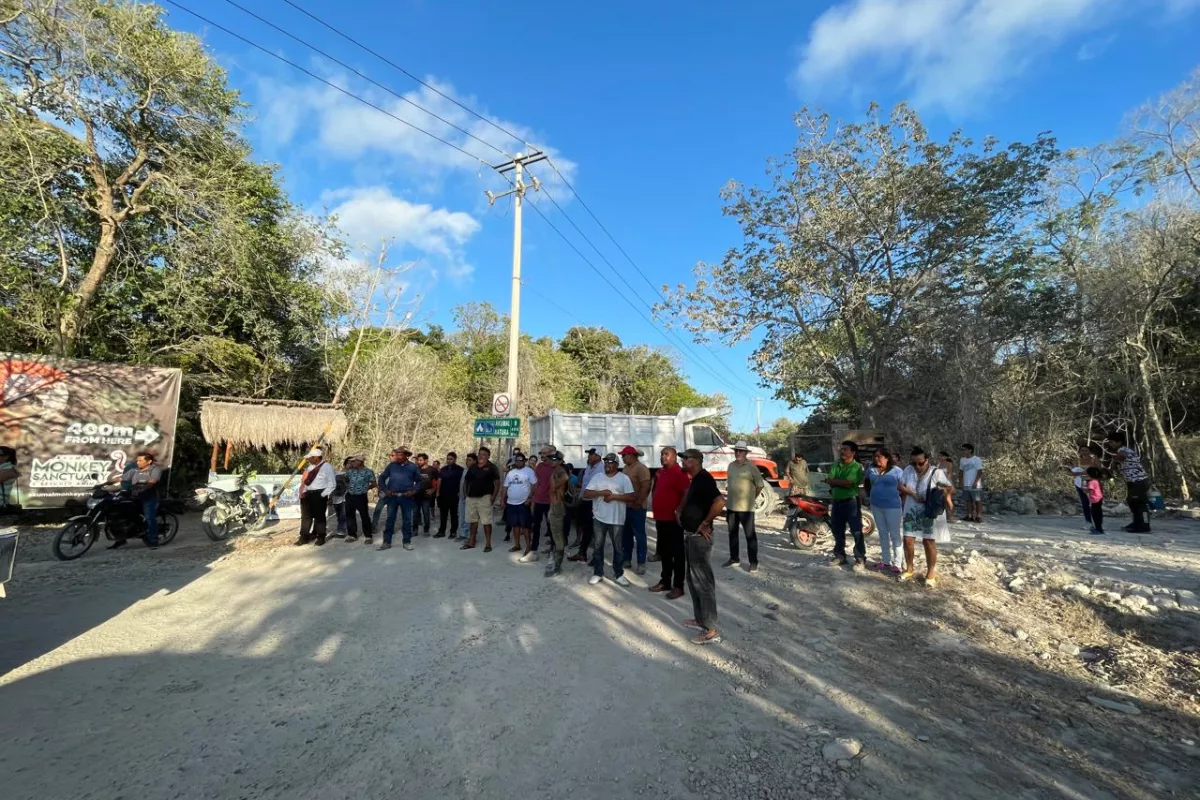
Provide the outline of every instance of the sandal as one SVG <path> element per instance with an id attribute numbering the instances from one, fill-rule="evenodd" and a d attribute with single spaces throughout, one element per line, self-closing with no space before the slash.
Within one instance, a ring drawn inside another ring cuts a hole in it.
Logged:
<path id="1" fill-rule="evenodd" d="M 518 545 L 519 546 L 514 546 L 509 549 L 510 554 L 511 553 L 516 552 L 521 552 L 522 548 Z"/>
<path id="2" fill-rule="evenodd" d="M 681 622 L 682 626 L 686 628 L 700 630 L 706 630 L 703 626 L 694 619 L 689 619 Z"/>
<path id="3" fill-rule="evenodd" d="M 483 552 L 488 553 L 486 552 L 491 552 L 493 548 L 489 545 L 490 546 L 485 546 Z"/>
<path id="4" fill-rule="evenodd" d="M 938 587 L 938 579 L 936 576 L 931 578 L 927 576 L 924 580 L 925 587 L 932 589 Z"/>
<path id="5" fill-rule="evenodd" d="M 912 581 L 915 577 L 914 572 L 910 570 L 904 570 L 898 575 L 897 580 L 900 582 L 907 582 Z"/>
<path id="6" fill-rule="evenodd" d="M 472 549 L 476 546 L 468 543 L 460 546 L 459 550 L 465 550 Z"/>
<path id="7" fill-rule="evenodd" d="M 699 645 L 705 645 L 717 643 L 721 641 L 719 634 L 715 631 L 710 632 L 706 631 L 700 635 L 691 639 L 691 643 Z"/>

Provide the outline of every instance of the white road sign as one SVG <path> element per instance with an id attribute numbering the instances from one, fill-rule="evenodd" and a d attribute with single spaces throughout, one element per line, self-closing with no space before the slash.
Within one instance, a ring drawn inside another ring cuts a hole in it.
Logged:
<path id="1" fill-rule="evenodd" d="M 512 406 L 510 394 L 506 392 L 494 393 L 492 409 L 495 416 L 506 416 L 510 415 Z"/>

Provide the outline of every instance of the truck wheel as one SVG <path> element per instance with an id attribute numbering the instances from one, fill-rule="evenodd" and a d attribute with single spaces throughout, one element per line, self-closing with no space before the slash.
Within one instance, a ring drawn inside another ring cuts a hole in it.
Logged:
<path id="1" fill-rule="evenodd" d="M 862 512 L 862 530 L 864 538 L 870 537 L 872 535 L 876 532 L 876 522 L 873 515 L 870 511 L 864 510 Z"/>
<path id="2" fill-rule="evenodd" d="M 774 488 L 769 485 L 757 496 L 754 508 L 753 510 L 757 516 L 765 515 L 773 511 L 778 502 Z"/>

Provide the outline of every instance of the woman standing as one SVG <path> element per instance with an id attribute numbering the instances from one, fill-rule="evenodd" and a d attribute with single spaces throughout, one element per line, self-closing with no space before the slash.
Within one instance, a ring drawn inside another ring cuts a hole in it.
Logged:
<path id="1" fill-rule="evenodd" d="M 922 447 L 913 447 L 909 466 L 905 469 L 899 492 L 905 496 L 903 511 L 904 545 L 905 570 L 899 575 L 900 582 L 914 579 L 915 545 L 916 538 L 922 540 L 927 570 L 924 585 L 934 589 L 938 583 L 937 566 L 937 543 L 949 543 L 951 538 L 946 513 L 946 505 L 953 492 L 953 485 L 943 470 L 934 466 Z"/>
<path id="2" fill-rule="evenodd" d="M 1077 454 L 1077 466 L 1067 467 L 1074 477 L 1073 482 L 1080 502 L 1084 518 L 1089 532 L 1096 528 L 1091 511 L 1091 504 L 1087 487 L 1086 473 L 1089 468 L 1101 466 L 1100 458 L 1102 451 L 1098 445 L 1090 444 L 1079 446 Z"/>
<path id="3" fill-rule="evenodd" d="M 870 505 L 879 534 L 882 560 L 873 565 L 873 569 L 899 575 L 902 571 L 899 565 L 901 557 L 903 515 L 900 488 L 904 473 L 895 463 L 893 456 L 887 449 L 881 447 L 875 452 L 873 465 L 867 470 L 866 479 L 870 487 Z"/>

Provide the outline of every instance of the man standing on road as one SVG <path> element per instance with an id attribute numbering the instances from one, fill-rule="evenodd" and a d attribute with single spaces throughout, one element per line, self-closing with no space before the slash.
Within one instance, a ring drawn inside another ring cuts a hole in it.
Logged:
<path id="1" fill-rule="evenodd" d="M 548 517 L 550 510 L 551 477 L 561 463 L 556 464 L 551 462 L 551 456 L 555 451 L 549 447 L 541 447 L 538 453 L 539 461 L 533 469 L 536 476 L 536 484 L 533 491 L 533 508 L 531 545 L 530 549 L 535 553 L 539 552 L 543 523 Z"/>
<path id="2" fill-rule="evenodd" d="M 465 477 L 466 497 L 466 518 L 470 524 L 468 540 L 460 549 L 473 549 L 476 545 L 478 528 L 482 526 L 485 539 L 484 553 L 492 551 L 491 539 L 494 508 L 501 481 L 499 469 L 496 465 L 490 462 L 490 449 L 482 445 L 477 452 L 477 464 L 468 467 Z"/>
<path id="3" fill-rule="evenodd" d="M 456 538 L 459 521 L 459 508 L 460 486 L 463 475 L 463 468 L 457 464 L 457 454 L 452 451 L 446 454 L 446 465 L 439 470 L 437 503 L 439 511 L 439 526 L 438 531 L 433 538 L 442 538 L 446 536 L 447 521 L 449 517 L 449 538 Z"/>
<path id="4" fill-rule="evenodd" d="M 531 549 L 532 495 L 538 481 L 536 473 L 526 465 L 525 456 L 518 451 L 515 455 L 513 465 L 505 475 L 503 480 L 502 499 L 506 520 L 513 530 L 513 546 L 509 552 L 520 552 L 522 537 L 525 537 L 525 550 L 518 563 L 532 563 L 538 560 L 537 552 Z"/>
<path id="5" fill-rule="evenodd" d="M 1114 431 L 1107 436 L 1107 443 L 1110 450 L 1115 450 L 1112 459 L 1113 466 L 1119 470 L 1126 483 L 1127 489 L 1126 503 L 1130 510 L 1133 518 L 1132 523 L 1123 530 L 1133 533 L 1151 533 L 1148 514 L 1150 479 L 1141 463 L 1140 454 L 1129 445 L 1126 434 L 1122 431 Z"/>
<path id="6" fill-rule="evenodd" d="M 628 505 L 624 521 L 622 548 L 626 560 L 625 569 L 629 568 L 635 554 L 634 550 L 636 542 L 636 574 L 644 575 L 647 550 L 646 523 L 647 503 L 651 485 L 650 470 L 638 459 L 643 453 L 633 446 L 626 446 L 620 452 L 624 465 L 623 473 L 629 478 L 634 490 L 635 500 Z"/>
<path id="7" fill-rule="evenodd" d="M 372 544 L 373 527 L 368 506 L 368 492 L 377 486 L 374 470 L 365 467 L 365 460 L 363 454 L 355 454 L 349 457 L 349 463 L 345 473 L 347 482 L 346 506 L 348 531 L 346 542 L 356 541 L 358 537 L 358 521 L 361 517 L 365 544 Z"/>
<path id="8" fill-rule="evenodd" d="M 789 483 L 789 495 L 807 495 L 811 493 L 809 481 L 809 471 L 807 462 L 800 453 L 796 453 L 786 468 L 786 473 Z"/>
<path id="9" fill-rule="evenodd" d="M 655 593 L 667 592 L 666 598 L 672 600 L 682 596 L 686 569 L 683 532 L 677 517 L 690 483 L 689 477 L 678 464 L 677 452 L 674 447 L 667 446 L 662 449 L 660 457 L 661 468 L 655 476 L 652 500 L 652 512 L 654 517 L 657 543 L 662 569 L 660 581 L 648 590 Z"/>
<path id="10" fill-rule="evenodd" d="M 430 465 L 428 455 L 420 452 L 416 457 L 416 464 L 420 472 L 420 484 L 419 491 L 415 498 L 415 527 L 422 528 L 422 536 L 430 536 L 430 531 L 433 505 L 438 489 L 438 471 Z"/>
<path id="11" fill-rule="evenodd" d="M 465 542 L 469 535 L 470 523 L 468 519 L 466 505 L 467 501 L 466 480 L 467 471 L 478 464 L 476 453 L 468 453 L 465 460 L 466 464 L 459 481 L 459 497 L 458 506 L 459 526 L 450 534 L 449 539 L 462 538 Z"/>
<path id="12" fill-rule="evenodd" d="M 711 564 L 713 522 L 723 510 L 725 501 L 710 473 L 703 469 L 703 454 L 694 448 L 683 452 L 683 469 L 690 477 L 690 484 L 678 509 L 677 516 L 685 536 L 687 583 L 693 601 L 694 617 L 683 622 L 683 626 L 701 631 L 691 642 L 701 645 L 714 643 L 720 640 L 717 630 L 717 609 L 714 577 Z"/>
<path id="13" fill-rule="evenodd" d="M 966 514 L 965 521 L 981 523 L 983 510 L 983 462 L 974 452 L 975 448 L 972 444 L 966 443 L 962 445 L 962 456 L 959 463 L 962 479 L 962 486 L 965 497 Z"/>
<path id="14" fill-rule="evenodd" d="M 314 539 L 317 546 L 323 546 L 326 542 L 328 502 L 336 487 L 336 476 L 333 466 L 324 460 L 323 450 L 314 447 L 307 455 L 308 465 L 302 474 L 299 489 L 299 496 L 301 513 L 299 537 L 294 544 L 299 546 L 306 544 Z"/>
<path id="15" fill-rule="evenodd" d="M 594 506 L 592 501 L 587 498 L 586 490 L 590 482 L 595 476 L 604 472 L 601 456 L 597 449 L 591 447 L 587 452 L 587 464 L 580 480 L 580 499 L 577 506 L 576 515 L 576 525 L 579 532 L 580 544 L 578 551 L 567 560 L 582 562 L 588 562 L 588 550 L 594 539 Z"/>
<path id="16" fill-rule="evenodd" d="M 722 566 L 726 568 L 740 566 L 739 549 L 739 529 L 744 530 L 751 573 L 758 572 L 758 553 L 754 510 L 758 497 L 764 490 L 766 485 L 756 465 L 747 460 L 749 448 L 744 440 L 734 444 L 735 460 L 727 466 L 727 496 L 726 503 L 730 558 Z"/>
<path id="17" fill-rule="evenodd" d="M 846 529 L 848 524 L 854 538 L 854 570 L 865 571 L 865 543 L 862 528 L 862 520 L 859 491 L 864 479 L 864 469 L 856 459 L 858 446 L 854 441 L 846 440 L 840 445 L 840 460 L 829 468 L 825 483 L 831 487 L 830 523 L 835 541 L 834 558 L 830 566 L 845 566 L 847 562 L 846 553 Z"/>
<path id="18" fill-rule="evenodd" d="M 391 463 L 379 474 L 378 483 L 382 501 L 385 505 L 387 514 L 384 528 L 383 543 L 377 548 L 381 551 L 391 549 L 397 512 L 400 512 L 402 523 L 402 545 L 405 550 L 414 550 L 411 541 L 413 531 L 414 499 L 420 490 L 422 477 L 420 470 L 416 464 L 409 460 L 411 451 L 404 447 L 397 447 L 391 453 Z"/>
<path id="19" fill-rule="evenodd" d="M 604 571 L 603 561 L 605 544 L 610 540 L 613 550 L 612 565 L 615 583 L 626 588 L 630 583 L 624 575 L 624 557 L 621 549 L 627 506 L 636 500 L 633 484 L 628 476 L 618 470 L 618 456 L 609 452 L 603 459 L 603 472 L 593 476 L 585 488 L 584 498 L 593 502 L 593 515 L 595 531 L 593 539 L 593 576 L 588 580 L 591 585 L 602 583 Z"/>
<path id="20" fill-rule="evenodd" d="M 548 477 L 550 502 L 548 517 L 550 532 L 553 542 L 554 553 L 553 562 L 547 565 L 546 576 L 550 577 L 561 573 L 566 544 L 565 529 L 566 513 L 566 499 L 570 476 L 563 463 L 563 454 L 554 450 L 548 458 L 554 468 Z"/>

